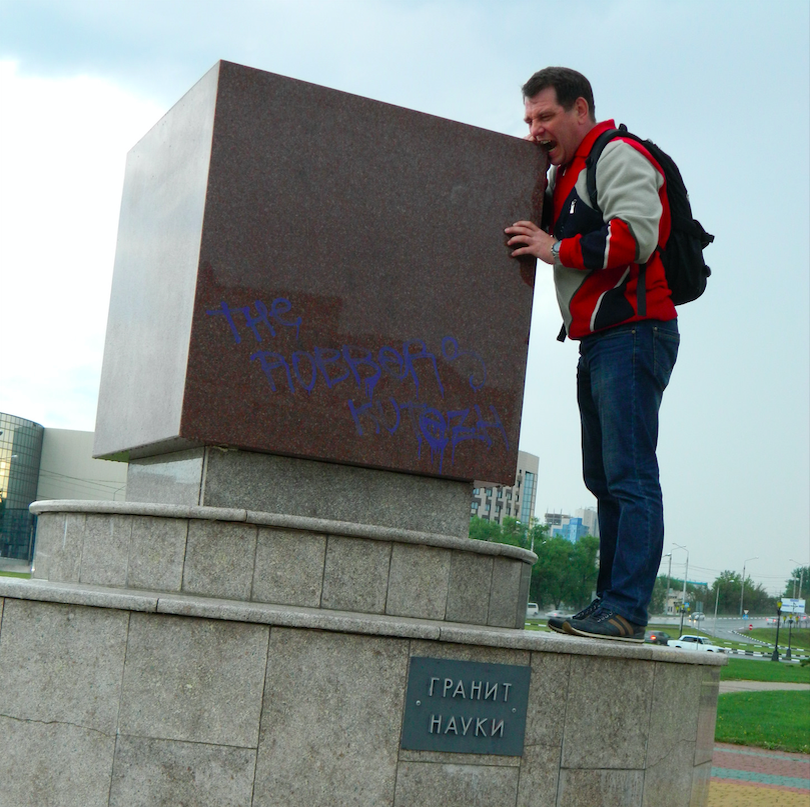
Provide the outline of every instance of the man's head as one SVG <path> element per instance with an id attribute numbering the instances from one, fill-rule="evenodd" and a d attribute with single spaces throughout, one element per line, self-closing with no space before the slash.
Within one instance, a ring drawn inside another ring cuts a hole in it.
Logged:
<path id="1" fill-rule="evenodd" d="M 590 83 L 582 74 L 568 68 L 558 67 L 548 67 L 534 74 L 522 88 L 526 115 L 525 119 L 530 129 L 530 139 L 547 147 L 550 162 L 555 165 L 565 165 L 572 160 L 579 145 L 595 123 L 593 94 Z"/>

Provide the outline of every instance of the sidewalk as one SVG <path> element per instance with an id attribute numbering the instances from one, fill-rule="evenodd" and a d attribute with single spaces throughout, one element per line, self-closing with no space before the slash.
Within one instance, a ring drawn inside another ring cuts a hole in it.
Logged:
<path id="1" fill-rule="evenodd" d="M 765 691 L 806 691 L 810 690 L 810 684 L 797 683 L 763 682 L 744 680 L 733 680 L 731 681 L 720 681 L 720 687 L 719 694 L 724 694 L 742 692 Z"/>
<path id="2" fill-rule="evenodd" d="M 715 743 L 712 764 L 712 776 L 709 787 L 708 807 L 810 807 L 810 755 L 781 752 L 729 744 Z"/>

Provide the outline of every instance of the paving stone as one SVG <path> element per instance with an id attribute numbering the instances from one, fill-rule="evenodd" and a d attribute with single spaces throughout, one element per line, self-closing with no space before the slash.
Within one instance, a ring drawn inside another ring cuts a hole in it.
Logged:
<path id="1" fill-rule="evenodd" d="M 269 629 L 265 626 L 160 615 L 132 614 L 122 691 L 119 728 L 122 733 L 147 737 L 255 748 L 257 742 Z"/>
<path id="2" fill-rule="evenodd" d="M 442 764 L 415 762 L 402 762 L 397 773 L 395 807 L 514 807 L 517 795 L 518 769 L 513 767 L 501 767 L 488 765 Z"/>
<path id="3" fill-rule="evenodd" d="M 321 608 L 381 614 L 385 612 L 391 551 L 391 543 L 363 539 L 328 536 Z"/>
<path id="4" fill-rule="evenodd" d="M 311 607 L 320 607 L 326 548 L 326 537 L 322 535 L 313 535 L 302 531 L 267 528 L 258 528 L 256 557 L 251 599 L 255 601 Z"/>
<path id="5" fill-rule="evenodd" d="M 116 743 L 109 807 L 157 807 L 181 805 L 191 807 L 250 807 L 256 754 L 255 750 L 203 744 L 161 740 L 120 735 Z"/>
<path id="6" fill-rule="evenodd" d="M 69 723 L 113 735 L 116 727 L 129 619 L 129 613 L 115 610 L 21 600 L 7 600 L 4 608 L 2 638 L 0 642 L 0 714 L 26 720 Z"/>
<path id="7" fill-rule="evenodd" d="M 0 807 L 107 807 L 113 759 L 115 737 L 95 730 L 66 723 L 55 722 L 47 723 L 21 720 L 0 716 L 0 764 L 3 772 L 0 790 Z"/>
<path id="8" fill-rule="evenodd" d="M 489 598 L 492 576 L 493 558 L 464 552 L 454 551 L 451 556 L 448 597 L 446 616 L 446 620 L 464 623 L 486 625 L 489 607 Z"/>
<path id="9" fill-rule="evenodd" d="M 271 631 L 264 707 L 257 765 L 254 807 L 328 807 L 364 807 L 389 804 L 393 801 L 408 655 L 408 641 L 280 628 Z"/>
<path id="10" fill-rule="evenodd" d="M 253 578 L 257 528 L 244 524 L 194 519 L 189 522 L 182 589 L 186 593 L 226 599 L 249 600 Z"/>
<path id="11" fill-rule="evenodd" d="M 557 807 L 641 807 L 644 776 L 643 770 L 592 770 L 586 769 L 572 770 L 562 769 L 560 773 L 560 780 Z"/>
<path id="12" fill-rule="evenodd" d="M 614 658 L 586 657 L 579 656 L 571 659 L 571 683 L 568 691 L 562 764 L 564 768 L 611 769 L 644 769 L 649 732 L 654 668 L 653 663 Z"/>
<path id="13" fill-rule="evenodd" d="M 386 608 L 386 614 L 444 621 L 447 602 L 451 552 L 447 550 L 431 547 L 399 543 L 394 543 L 392 549 Z"/>
<path id="14" fill-rule="evenodd" d="M 181 590 L 188 523 L 187 519 L 158 518 L 133 516 L 127 577 L 127 585 L 134 588 L 173 592 Z"/>

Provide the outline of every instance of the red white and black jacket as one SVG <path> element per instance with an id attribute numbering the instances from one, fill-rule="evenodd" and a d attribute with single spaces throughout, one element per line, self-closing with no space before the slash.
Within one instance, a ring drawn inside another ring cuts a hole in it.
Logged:
<path id="1" fill-rule="evenodd" d="M 618 137 L 607 144 L 596 165 L 597 202 L 603 213 L 591 208 L 586 185 L 586 159 L 598 135 L 607 130 L 616 128 L 612 119 L 596 125 L 586 136 L 569 165 L 551 168 L 549 189 L 553 204 L 553 235 L 560 240 L 559 258 L 554 267 L 555 287 L 567 335 L 574 340 L 620 324 L 647 319 L 668 321 L 676 317 L 662 262 L 656 248 L 666 242 L 670 229 L 670 215 L 663 171 L 642 144 Z M 644 263 L 642 304 L 640 313 L 637 292 L 640 268 Z"/>

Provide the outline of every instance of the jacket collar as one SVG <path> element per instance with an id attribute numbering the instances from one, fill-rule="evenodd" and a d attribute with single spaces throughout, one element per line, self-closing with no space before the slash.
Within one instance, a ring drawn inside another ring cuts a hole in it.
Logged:
<path id="1" fill-rule="evenodd" d="M 599 135 L 608 130 L 617 128 L 613 119 L 610 119 L 596 124 L 588 133 L 580 144 L 575 154 L 575 158 L 587 158 L 592 148 L 595 141 Z"/>

